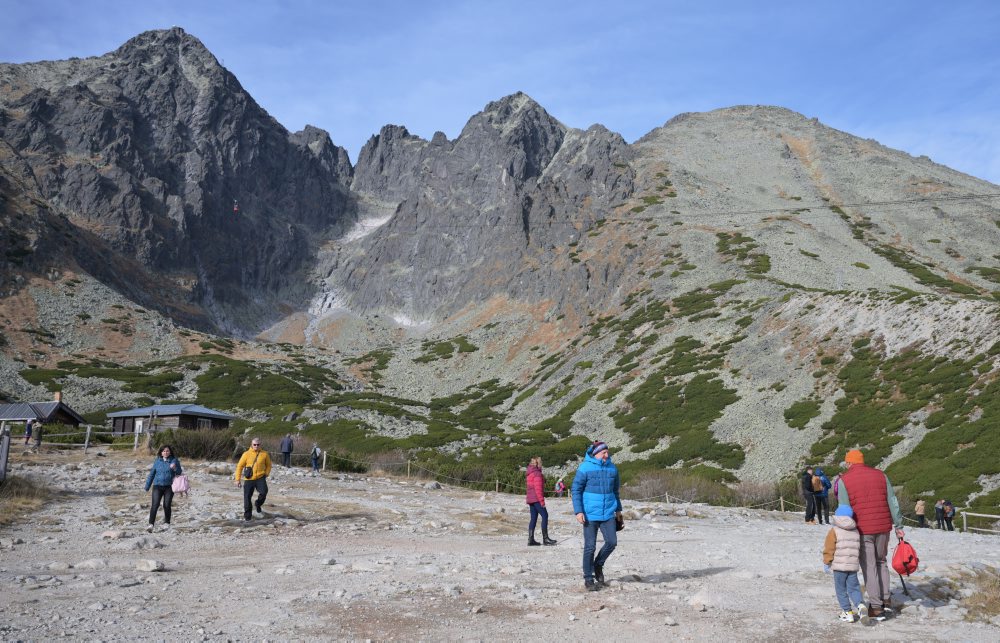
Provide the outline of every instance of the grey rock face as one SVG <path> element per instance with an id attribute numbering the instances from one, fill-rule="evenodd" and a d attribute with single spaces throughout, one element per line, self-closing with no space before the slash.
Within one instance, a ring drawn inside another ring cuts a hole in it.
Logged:
<path id="1" fill-rule="evenodd" d="M 150 273 L 173 280 L 177 290 L 189 290 L 190 302 L 206 307 L 218 325 L 239 330 L 270 314 L 261 303 L 276 299 L 300 300 L 304 295 L 300 270 L 311 262 L 317 233 L 338 227 L 350 208 L 346 189 L 352 176 L 345 152 L 314 127 L 292 135 L 263 111 L 197 39 L 176 28 L 144 33 L 104 57 L 0 66 L 0 138 L 11 150 L 3 165 L 29 164 L 41 195 L 56 213 L 79 229 L 94 233 L 114 251 L 137 262 Z"/>
<path id="2" fill-rule="evenodd" d="M 360 155 L 352 188 L 377 200 L 399 203 L 391 222 L 330 260 L 326 271 L 332 284 L 345 290 L 352 309 L 398 313 L 410 319 L 442 317 L 472 302 L 482 302 L 497 294 L 524 300 L 553 299 L 557 301 L 587 290 L 590 276 L 585 269 L 552 264 L 550 254 L 555 245 L 569 243 L 633 190 L 628 147 L 622 138 L 597 125 L 585 132 L 566 128 L 526 95 L 519 93 L 489 104 L 469 121 L 456 141 L 449 142 L 441 135 L 428 142 L 408 134 L 405 129 L 389 125 L 369 141 Z"/>

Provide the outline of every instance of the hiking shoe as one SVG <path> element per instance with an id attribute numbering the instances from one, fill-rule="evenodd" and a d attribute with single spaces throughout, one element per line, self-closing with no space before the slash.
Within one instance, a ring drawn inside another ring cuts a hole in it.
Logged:
<path id="1" fill-rule="evenodd" d="M 606 585 L 605 578 L 603 572 L 603 566 L 595 565 L 594 568 L 594 577 L 596 582 L 601 585 Z"/>
<path id="2" fill-rule="evenodd" d="M 863 603 L 857 606 L 858 620 L 864 623 L 868 623 L 868 608 L 866 604 Z"/>
<path id="3" fill-rule="evenodd" d="M 259 506 L 255 506 L 255 509 L 256 513 L 263 515 L 262 508 Z"/>
<path id="4" fill-rule="evenodd" d="M 585 587 L 586 591 L 598 591 L 600 586 L 595 580 L 585 580 Z"/>
<path id="5" fill-rule="evenodd" d="M 844 622 L 853 623 L 855 620 L 855 614 L 851 611 L 842 611 L 839 616 L 839 620 Z"/>
<path id="6" fill-rule="evenodd" d="M 145 530 L 150 533 L 152 533 L 154 528 L 154 525 L 152 524 L 148 524 Z"/>
<path id="7" fill-rule="evenodd" d="M 879 622 L 884 621 L 886 617 L 885 613 L 882 608 L 878 607 L 871 606 L 868 611 L 869 619 L 873 621 L 877 621 Z"/>

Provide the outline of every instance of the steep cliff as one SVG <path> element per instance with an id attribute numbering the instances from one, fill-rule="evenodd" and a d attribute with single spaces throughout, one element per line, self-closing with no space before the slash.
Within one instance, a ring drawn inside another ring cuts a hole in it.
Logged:
<path id="1" fill-rule="evenodd" d="M 304 274 L 312 262 L 318 235 L 339 229 L 352 210 L 347 190 L 352 174 L 346 153 L 315 128 L 291 135 L 265 112 L 197 39 L 177 28 L 143 33 L 104 57 L 0 66 L 0 137 L 12 151 L 12 159 L 29 165 L 41 196 L 58 216 L 104 240 L 112 251 L 137 262 L 154 278 L 172 280 L 181 296 L 204 308 L 214 324 L 234 332 L 245 332 L 276 316 L 279 302 L 301 302 L 308 294 Z"/>

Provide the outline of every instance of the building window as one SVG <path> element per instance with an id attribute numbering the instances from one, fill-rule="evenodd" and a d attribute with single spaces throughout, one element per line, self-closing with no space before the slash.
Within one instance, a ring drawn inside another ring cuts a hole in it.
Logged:
<path id="1" fill-rule="evenodd" d="M 208 429 L 212 428 L 212 420 L 205 418 L 197 418 L 197 429 Z"/>

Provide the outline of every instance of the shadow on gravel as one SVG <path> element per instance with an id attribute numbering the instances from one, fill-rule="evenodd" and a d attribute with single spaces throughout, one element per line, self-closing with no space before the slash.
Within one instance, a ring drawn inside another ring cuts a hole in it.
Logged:
<path id="1" fill-rule="evenodd" d="M 306 517 L 278 512 L 267 512 L 262 516 L 254 514 L 252 519 L 248 521 L 242 519 L 222 518 L 204 521 L 204 525 L 215 526 L 250 527 L 272 524 L 276 521 L 293 520 L 301 524 L 318 524 L 326 522 L 339 521 L 374 520 L 374 516 L 368 513 L 360 512 L 348 512 L 322 516 Z"/>
<path id="2" fill-rule="evenodd" d="M 617 579 L 621 583 L 661 583 L 670 582 L 681 579 L 689 579 L 709 576 L 725 572 L 734 569 L 733 567 L 711 567 L 702 569 L 690 570 L 685 570 L 671 573 L 653 574 L 645 576 L 641 576 L 637 574 L 630 574 Z"/>

